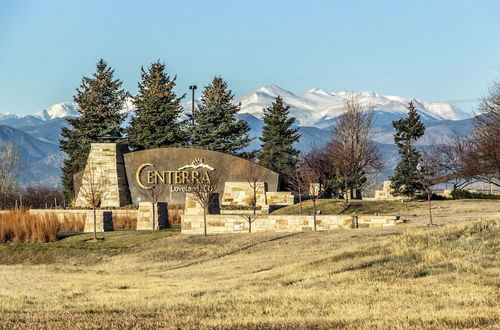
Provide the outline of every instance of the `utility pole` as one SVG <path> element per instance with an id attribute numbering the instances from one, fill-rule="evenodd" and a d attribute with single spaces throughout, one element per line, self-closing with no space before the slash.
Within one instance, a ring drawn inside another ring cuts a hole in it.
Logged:
<path id="1" fill-rule="evenodd" d="M 197 88 L 197 86 L 195 85 L 190 85 L 189 88 L 192 92 L 192 123 L 194 126 L 194 114 L 195 102 L 194 104 L 195 98 L 195 91 Z"/>

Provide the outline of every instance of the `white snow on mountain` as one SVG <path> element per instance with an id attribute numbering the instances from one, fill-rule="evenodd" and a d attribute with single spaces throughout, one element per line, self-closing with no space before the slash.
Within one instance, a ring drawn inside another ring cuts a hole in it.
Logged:
<path id="1" fill-rule="evenodd" d="M 42 109 L 35 114 L 35 116 L 43 120 L 53 120 L 51 119 L 70 117 L 78 116 L 77 107 L 76 103 L 72 102 L 62 102 L 53 105 L 47 108 Z"/>
<path id="2" fill-rule="evenodd" d="M 78 106 L 75 102 L 62 102 L 53 105 L 47 108 L 42 109 L 36 112 L 35 116 L 41 119 L 46 121 L 56 119 L 58 118 L 75 117 L 79 115 L 78 110 L 77 112 Z M 125 99 L 123 110 L 122 108 L 121 113 L 129 114 L 133 114 L 136 108 L 133 104 L 131 96 Z M 4 120 L 3 116 L 12 115 L 8 113 L 6 114 L 0 114 L 0 120 Z M 17 115 L 14 115 L 17 119 L 22 118 Z"/>
<path id="3" fill-rule="evenodd" d="M 275 97 L 279 95 L 283 98 L 284 102 L 290 106 L 292 115 L 296 117 L 301 125 L 316 126 L 322 127 L 321 123 L 338 116 L 343 112 L 343 108 L 344 100 L 351 96 L 356 97 L 361 104 L 367 108 L 377 111 L 389 112 L 402 114 L 406 113 L 409 101 L 413 100 L 420 113 L 425 117 L 437 120 L 458 120 L 473 117 L 459 108 L 446 103 L 424 102 L 416 99 L 406 98 L 395 96 L 385 96 L 370 91 L 358 92 L 349 92 L 329 93 L 321 89 L 313 89 L 301 94 L 295 94 L 289 91 L 274 85 L 270 85 L 259 89 L 245 96 L 240 100 L 242 107 L 241 113 L 249 113 L 260 118 L 262 115 L 262 110 L 271 105 Z"/>
<path id="4" fill-rule="evenodd" d="M 2 120 L 15 119 L 19 119 L 20 117 L 19 115 L 7 112 L 8 113 L 0 113 L 0 121 Z"/>
<path id="5" fill-rule="evenodd" d="M 124 105 L 121 111 L 122 114 L 126 114 L 129 115 L 135 113 L 136 107 L 133 103 L 133 99 L 131 96 L 127 96 L 125 100 Z"/>
<path id="6" fill-rule="evenodd" d="M 263 109 L 270 106 L 276 96 L 280 95 L 291 108 L 291 114 L 297 118 L 299 126 L 315 126 L 321 128 L 327 127 L 330 120 L 341 114 L 344 110 L 344 100 L 352 95 L 356 97 L 362 105 L 375 111 L 400 115 L 406 113 L 408 102 L 413 100 L 419 111 L 424 118 L 434 120 L 458 120 L 470 118 L 472 115 L 453 105 L 437 102 L 424 102 L 417 99 L 405 98 L 397 96 L 381 95 L 370 91 L 358 92 L 328 92 L 321 89 L 315 88 L 301 94 L 296 94 L 275 85 L 270 85 L 258 89 L 248 94 L 235 102 L 241 102 L 241 114 L 248 113 L 260 118 L 262 117 Z M 63 102 L 38 111 L 35 116 L 45 121 L 61 118 L 78 116 L 77 105 L 73 102 Z M 121 112 L 127 114 L 126 123 L 134 113 L 136 108 L 133 104 L 132 97 L 127 97 Z M 24 118 L 10 113 L 0 114 L 0 120 Z M 191 102 L 183 103 L 184 113 L 191 113 Z"/>

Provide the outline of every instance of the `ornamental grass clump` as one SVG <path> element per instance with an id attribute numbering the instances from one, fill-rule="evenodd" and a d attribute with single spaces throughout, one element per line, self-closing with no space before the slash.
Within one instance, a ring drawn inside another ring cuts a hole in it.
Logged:
<path id="1" fill-rule="evenodd" d="M 33 215 L 23 211 L 12 211 L 6 213 L 0 214 L 0 243 L 11 242 L 15 243 L 19 242 L 30 243 L 36 243 L 53 242 L 57 240 L 57 235 L 61 233 L 75 231 L 82 231 L 84 223 L 81 219 L 74 217 L 66 217 L 63 221 L 59 222 L 57 218 L 54 214 L 42 215 Z"/>
<path id="2" fill-rule="evenodd" d="M 113 218 L 113 226 L 115 230 L 135 230 L 137 226 L 137 217 L 125 216 L 118 216 Z"/>

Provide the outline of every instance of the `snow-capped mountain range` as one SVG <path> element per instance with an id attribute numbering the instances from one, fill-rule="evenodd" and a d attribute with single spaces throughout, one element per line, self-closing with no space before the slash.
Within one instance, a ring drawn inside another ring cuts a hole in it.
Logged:
<path id="1" fill-rule="evenodd" d="M 286 104 L 290 106 L 292 115 L 296 117 L 301 126 L 315 126 L 323 129 L 326 122 L 342 114 L 345 99 L 354 96 L 364 106 L 375 111 L 382 111 L 397 114 L 406 114 L 408 103 L 412 100 L 424 118 L 436 120 L 460 120 L 472 117 L 472 115 L 451 104 L 436 102 L 426 102 L 414 99 L 395 96 L 381 95 L 370 91 L 358 92 L 329 92 L 315 88 L 300 94 L 295 94 L 276 85 L 269 85 L 256 90 L 236 101 L 241 103 L 241 114 L 247 113 L 260 118 L 264 108 L 268 107 L 278 95 L 282 97 Z M 78 116 L 77 105 L 73 102 L 62 102 L 40 110 L 33 116 L 45 121 L 61 118 Z M 132 114 L 136 110 L 131 99 L 127 97 L 122 113 Z M 0 114 L 0 120 L 11 119 L 21 119 L 25 117 L 10 113 Z M 186 111 L 190 111 L 190 101 L 184 104 Z"/>
<path id="2" fill-rule="evenodd" d="M 305 152 L 313 146 L 323 146 L 329 138 L 329 128 L 335 123 L 335 119 L 343 112 L 344 99 L 353 96 L 364 106 L 374 112 L 374 128 L 376 132 L 374 139 L 379 145 L 387 163 L 387 174 L 390 174 L 397 160 L 397 151 L 393 143 L 393 134 L 392 121 L 406 115 L 408 102 L 413 100 L 426 126 L 426 133 L 421 142 L 429 144 L 456 133 L 467 134 L 472 125 L 472 115 L 455 106 L 446 103 L 426 102 L 419 100 L 394 96 L 386 96 L 371 92 L 329 92 L 319 89 L 312 89 L 299 95 L 274 85 L 259 88 L 234 102 L 241 103 L 241 110 L 238 118 L 246 121 L 251 129 L 249 135 L 253 138 L 249 150 L 259 149 L 260 143 L 259 138 L 263 125 L 262 116 L 264 108 L 269 107 L 279 94 L 291 108 L 291 113 L 296 119 L 302 139 L 295 146 Z M 61 128 L 68 125 L 65 118 L 78 116 L 77 105 L 72 102 L 62 102 L 40 110 L 33 115 L 21 116 L 11 113 L 0 114 L 0 143 L 11 142 L 19 148 L 25 160 L 26 168 L 21 180 L 26 183 L 41 183 L 41 177 L 45 178 L 43 183 L 48 185 L 59 184 L 60 170 L 65 154 L 58 149 Z M 131 98 L 127 98 L 122 111 L 126 116 L 125 125 L 134 114 L 135 108 Z M 186 114 L 191 113 L 191 102 L 185 102 L 183 106 Z"/>
<path id="3" fill-rule="evenodd" d="M 360 92 L 336 92 L 329 93 L 321 89 L 313 89 L 301 94 L 295 94 L 291 92 L 274 85 L 270 85 L 259 89 L 247 95 L 240 100 L 242 109 L 241 113 L 249 113 L 259 117 L 262 113 L 263 108 L 269 106 L 276 96 L 281 96 L 286 104 L 290 105 L 292 115 L 296 117 L 301 125 L 314 126 L 323 128 L 328 121 L 338 116 L 343 112 L 344 102 L 345 98 L 354 97 L 365 107 L 377 111 L 391 112 L 397 114 L 406 114 L 408 103 L 412 100 L 422 116 L 429 119 L 440 120 L 458 120 L 470 118 L 472 116 L 457 107 L 446 103 L 424 102 L 416 99 L 406 98 L 395 96 L 385 96 L 370 91 Z"/>

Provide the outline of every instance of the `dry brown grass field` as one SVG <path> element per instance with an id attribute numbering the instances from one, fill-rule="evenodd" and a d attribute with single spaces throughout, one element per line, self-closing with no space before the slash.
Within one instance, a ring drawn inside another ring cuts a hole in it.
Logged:
<path id="1" fill-rule="evenodd" d="M 436 222 L 443 226 L 427 227 L 425 203 L 400 203 L 411 222 L 405 225 L 379 228 L 351 229 L 306 233 L 272 233 L 199 236 L 179 235 L 178 229 L 156 232 L 119 231 L 99 234 L 104 240 L 89 242 L 90 234 L 70 235 L 54 243 L 0 243 L 0 328 L 287 328 L 400 328 L 411 329 L 498 328 L 500 324 L 500 203 L 496 201 L 435 201 Z M 392 213 L 398 205 L 389 203 L 382 211 L 389 209 Z M 365 208 L 382 206 L 374 204 Z"/>

